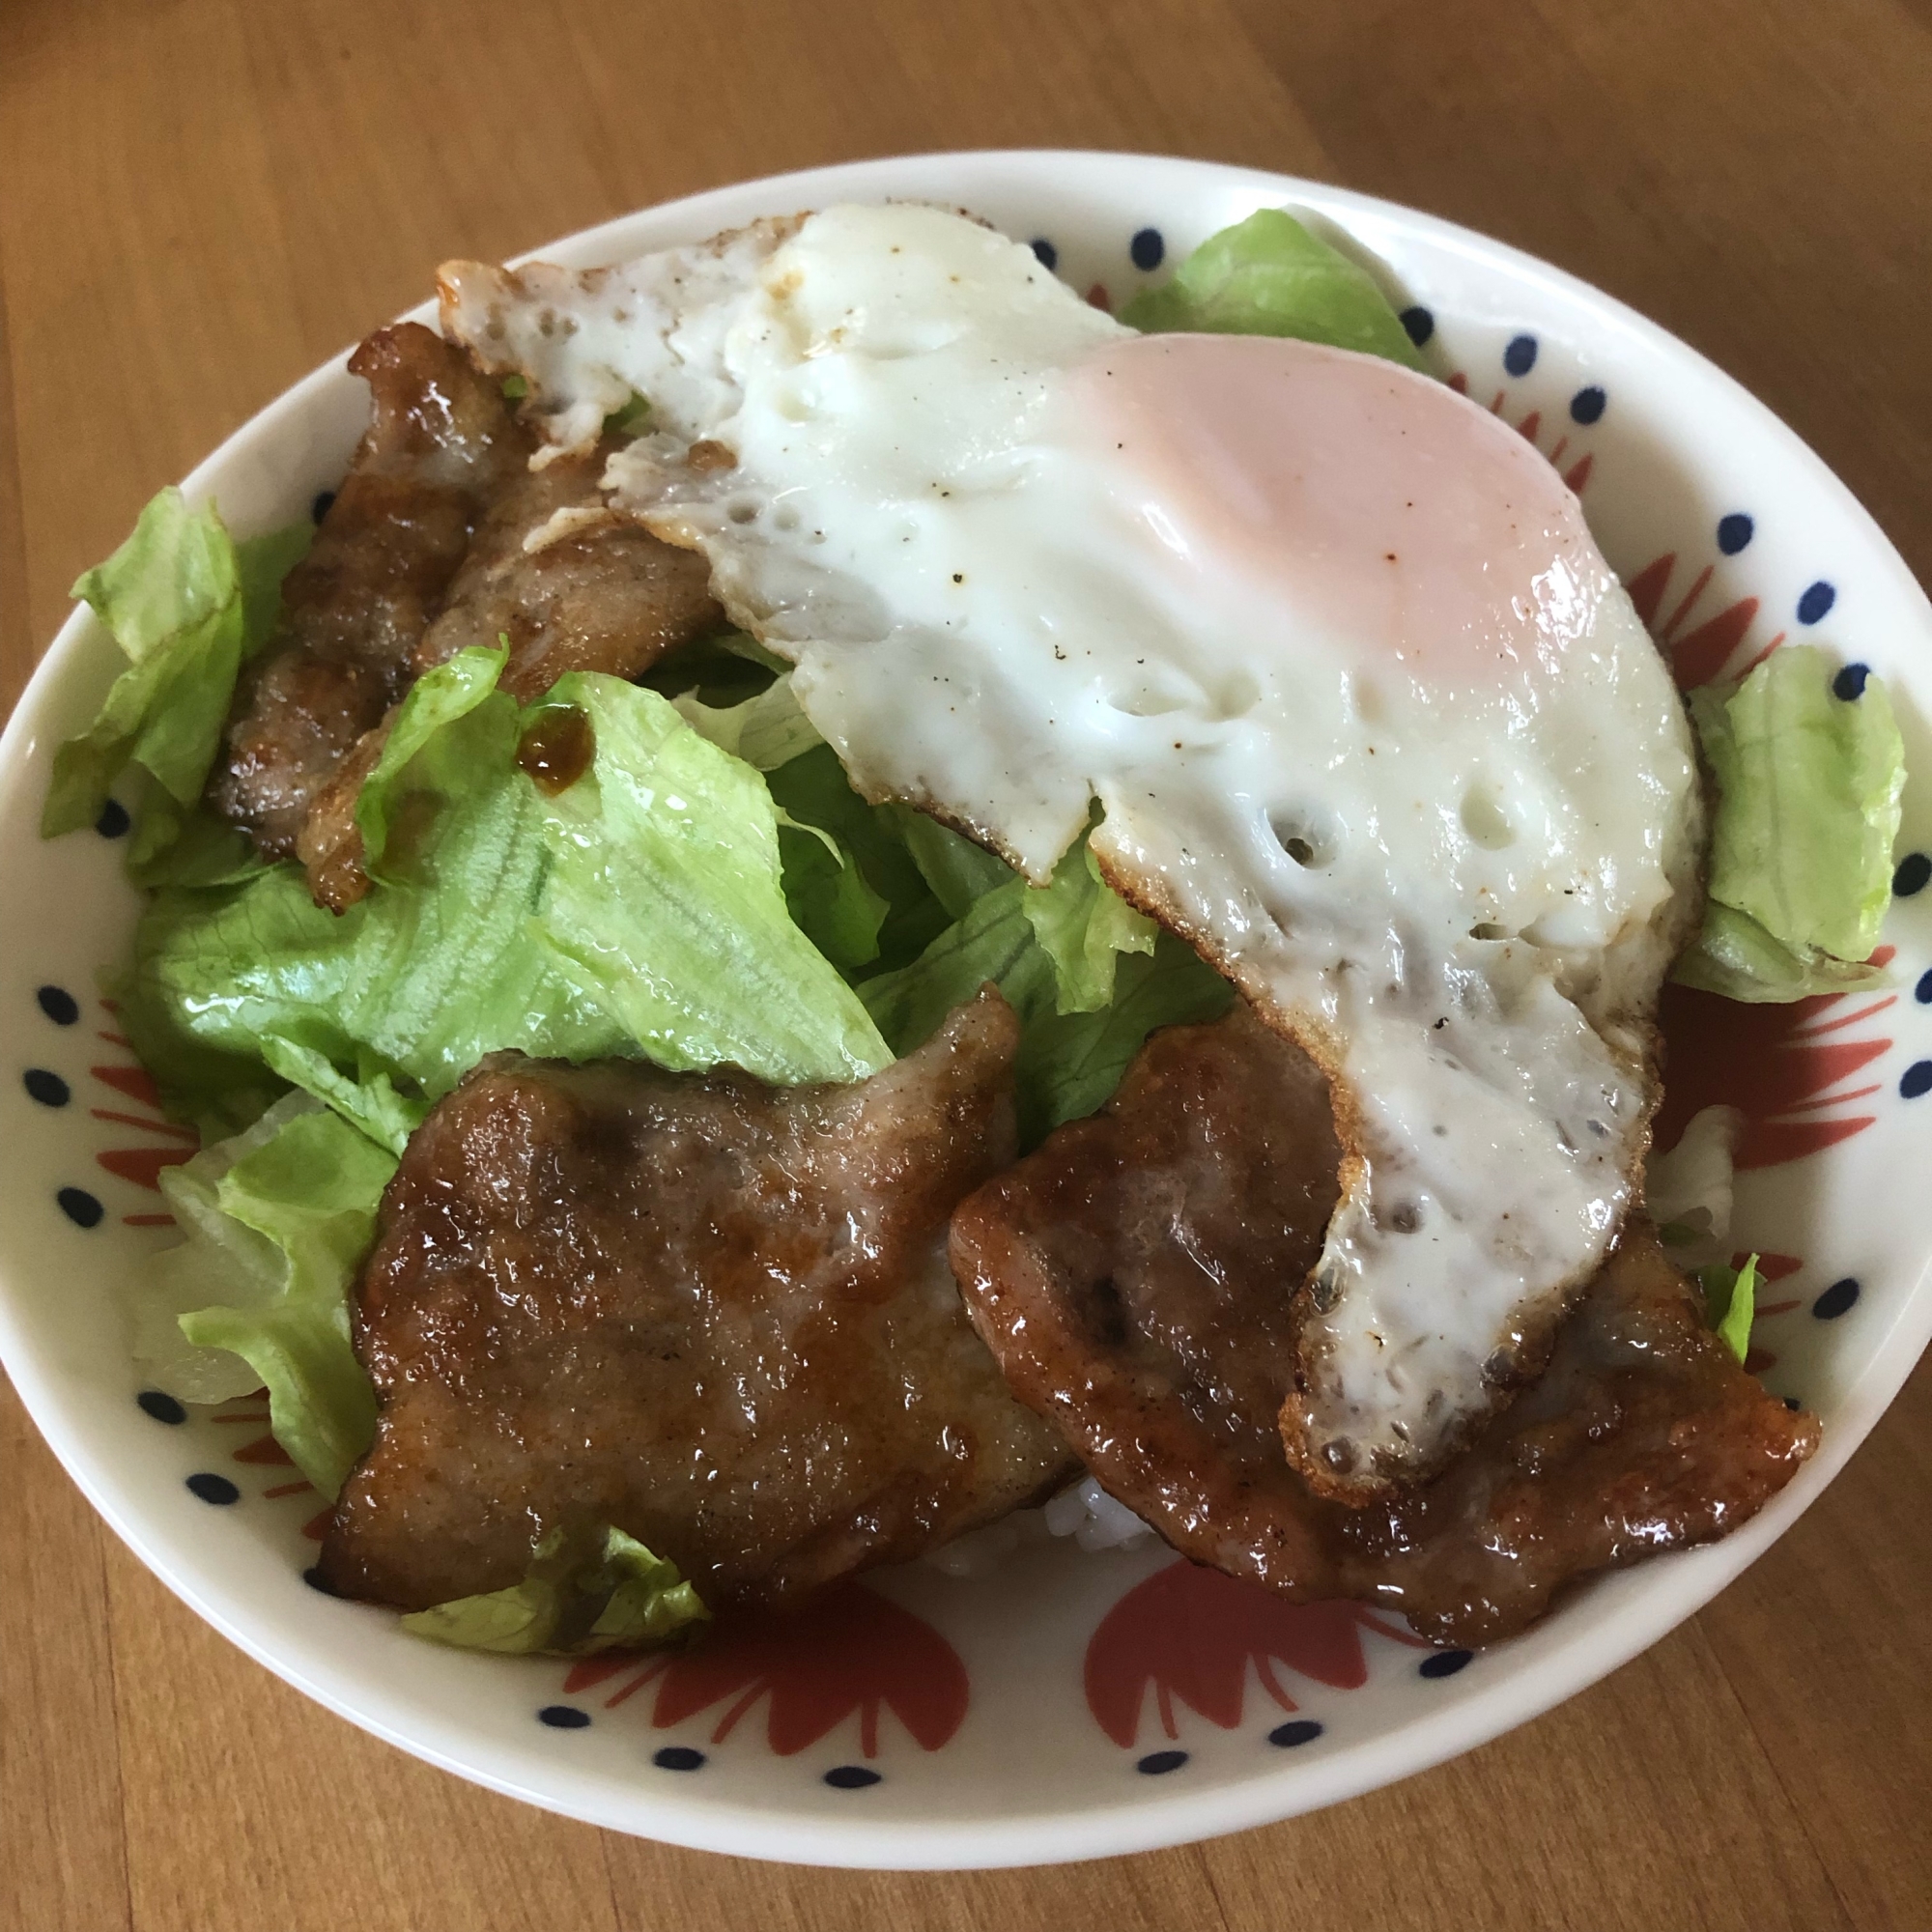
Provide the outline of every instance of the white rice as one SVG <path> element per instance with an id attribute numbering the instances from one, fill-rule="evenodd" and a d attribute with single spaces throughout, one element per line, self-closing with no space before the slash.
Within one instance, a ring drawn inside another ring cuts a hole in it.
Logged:
<path id="1" fill-rule="evenodd" d="M 1136 1548 L 1154 1533 L 1139 1517 L 1105 1492 L 1095 1478 L 1089 1475 L 1053 1497 L 1041 1508 L 1016 1511 L 1001 1520 L 959 1538 L 942 1548 L 925 1554 L 921 1560 L 950 1576 L 967 1577 L 990 1575 L 1025 1545 L 1042 1545 L 1070 1536 L 1083 1551 Z"/>

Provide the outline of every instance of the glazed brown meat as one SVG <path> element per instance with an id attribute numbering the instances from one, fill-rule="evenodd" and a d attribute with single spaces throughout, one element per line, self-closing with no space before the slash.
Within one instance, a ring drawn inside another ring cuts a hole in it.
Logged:
<path id="1" fill-rule="evenodd" d="M 947 1219 L 957 1202 L 1012 1155 L 1014 1014 L 989 990 L 916 1053 L 859 1086 L 774 1090 L 740 1074 L 671 1075 L 636 1062 L 573 1067 L 508 1055 L 488 1063 L 438 1107 L 412 1140 L 384 1204 L 379 1240 L 359 1284 L 355 1340 L 382 1402 L 377 1444 L 347 1484 L 324 1545 L 322 1578 L 340 1593 L 414 1609 L 520 1579 L 540 1535 L 615 1524 L 679 1564 L 710 1604 L 782 1600 L 859 1567 L 913 1556 L 1026 1501 L 1072 1466 L 1060 1436 L 1013 1400 L 966 1319 L 944 1255 Z"/>
<path id="2" fill-rule="evenodd" d="M 477 374 L 461 351 L 418 324 L 402 324 L 371 335 L 351 356 L 348 368 L 370 384 L 371 422 L 308 554 L 283 583 L 283 617 L 275 639 L 244 672 L 209 795 L 216 810 L 249 832 L 265 857 L 279 859 L 293 854 L 307 809 L 359 737 L 376 726 L 413 676 L 410 655 L 440 605 L 488 499 L 527 463 L 532 440 L 516 422 L 497 382 Z"/>
<path id="3" fill-rule="evenodd" d="M 366 895 L 371 882 L 364 867 L 364 844 L 355 814 L 362 785 L 381 758 L 397 707 L 391 706 L 379 724 L 357 738 L 315 795 L 299 827 L 295 855 L 304 867 L 311 896 L 316 904 L 340 913 Z"/>
<path id="4" fill-rule="evenodd" d="M 1154 1035 L 1103 1115 L 1061 1127 L 1037 1151 L 972 1196 L 954 1217 L 951 1254 L 973 1318 L 1022 1401 L 1055 1421 L 1106 1487 L 1189 1557 L 1307 1600 L 1349 1596 L 1384 1604 L 1439 1642 L 1490 1642 L 1532 1623 L 1567 1580 L 1725 1533 L 1756 1512 L 1816 1447 L 1818 1425 L 1765 1393 L 1705 1325 L 1695 1290 L 1667 1263 L 1646 1223 L 1635 1221 L 1561 1332 L 1547 1371 L 1435 1482 L 1363 1510 L 1317 1499 L 1288 1463 L 1276 1421 L 1295 1367 L 1291 1307 L 1315 1260 L 1337 1191 L 1337 1151 L 1322 1076 L 1298 1051 L 1239 1008 L 1225 1020 Z"/>
<path id="5" fill-rule="evenodd" d="M 636 679 L 668 650 L 724 627 L 723 612 L 708 592 L 708 565 L 699 554 L 669 546 L 607 507 L 597 482 L 611 447 L 607 444 L 583 455 L 563 457 L 515 478 L 493 502 L 449 590 L 442 611 L 415 646 L 412 663 L 418 673 L 472 645 L 493 646 L 507 636 L 510 654 L 500 683 L 522 700 L 535 699 L 568 670 L 592 670 Z"/>
<path id="6" fill-rule="evenodd" d="M 436 617 L 411 653 L 410 679 L 471 645 L 489 647 L 507 638 L 510 651 L 499 684 L 522 701 L 538 697 L 568 670 L 594 670 L 635 680 L 668 651 L 721 629 L 724 614 L 708 593 L 708 567 L 698 554 L 675 549 L 607 508 L 596 482 L 609 450 L 513 474 L 488 506 Z M 369 887 L 355 811 L 363 780 L 380 757 L 389 727 L 388 717 L 357 741 L 313 800 L 296 845 L 316 902 L 340 912 L 365 895 Z"/>

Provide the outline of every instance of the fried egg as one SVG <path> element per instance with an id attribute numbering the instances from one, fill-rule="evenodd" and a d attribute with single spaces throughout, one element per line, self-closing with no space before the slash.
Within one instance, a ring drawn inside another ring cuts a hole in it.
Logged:
<path id="1" fill-rule="evenodd" d="M 1287 1454 L 1320 1491 L 1358 1503 L 1435 1469 L 1547 1355 L 1557 1321 L 1612 1244 L 1632 1197 L 1657 1091 L 1648 1029 L 1661 979 L 1693 913 L 1701 824 L 1695 757 L 1680 696 L 1567 487 L 1520 437 L 1443 384 L 1374 357 L 1273 337 L 1138 335 L 1060 285 L 1028 249 L 962 215 L 902 204 L 837 207 L 591 273 L 451 265 L 442 273 L 444 327 L 493 369 L 523 374 L 551 452 L 587 447 L 635 391 L 649 402 L 648 430 L 611 460 L 606 488 L 662 537 L 702 550 L 730 614 L 793 663 L 796 696 L 862 790 L 932 809 L 1042 881 L 1101 805 L 1092 845 L 1116 888 L 1186 937 L 1328 1072 L 1345 1155 L 1342 1196 L 1312 1281 L 1281 1285 L 1297 1309 L 1299 1381 L 1280 1419 Z"/>

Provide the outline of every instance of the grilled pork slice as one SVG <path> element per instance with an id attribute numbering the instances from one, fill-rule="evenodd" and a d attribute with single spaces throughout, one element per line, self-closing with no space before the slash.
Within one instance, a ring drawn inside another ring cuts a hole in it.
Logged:
<path id="1" fill-rule="evenodd" d="M 1141 1514 L 1186 1556 L 1306 1600 L 1350 1596 L 1387 1605 L 1437 1641 L 1477 1644 L 1529 1625 L 1566 1581 L 1667 1548 L 1718 1538 L 1755 1513 L 1816 1447 L 1818 1424 L 1767 1394 L 1706 1327 L 1695 1290 L 1664 1258 L 1648 1224 L 1635 1219 L 1563 1327 L 1545 1373 L 1434 1481 L 1358 1510 L 1316 1497 L 1288 1462 L 1276 1420 L 1297 1371 L 1293 1313 L 1336 1197 L 1338 1153 L 1321 1075 L 1298 1050 L 1239 1008 L 1224 1021 L 1154 1035 L 1103 1115 L 1068 1125 L 964 1203 L 953 1220 L 952 1255 L 971 1315 L 1022 1401 L 1055 1421 L 1110 1492 Z"/>
<path id="2" fill-rule="evenodd" d="M 664 544 L 633 521 L 607 508 L 597 482 L 608 448 L 511 475 L 488 504 L 436 616 L 411 651 L 407 681 L 472 645 L 490 647 L 507 639 L 510 655 L 498 682 L 522 701 L 538 697 L 568 670 L 593 670 L 635 680 L 668 651 L 721 628 L 724 615 L 709 594 L 707 567 L 700 555 Z M 296 845 L 315 901 L 341 913 L 370 889 L 355 809 L 363 781 L 381 756 L 391 724 L 388 716 L 355 741 L 310 807 Z"/>
<path id="3" fill-rule="evenodd" d="M 698 554 L 669 546 L 608 505 L 597 482 L 614 444 L 608 442 L 583 455 L 568 456 L 519 475 L 493 500 L 438 616 L 414 648 L 414 669 L 425 670 L 470 645 L 492 646 L 506 638 L 510 654 L 500 683 L 522 700 L 535 699 L 568 670 L 592 670 L 636 680 L 666 652 L 724 627 L 724 614 L 710 594 L 708 566 Z"/>
<path id="4" fill-rule="evenodd" d="M 377 1444 L 347 1484 L 323 1547 L 323 1580 L 341 1593 L 413 1609 L 519 1581 L 541 1536 L 615 1524 L 676 1562 L 710 1604 L 786 1599 L 857 1568 L 916 1555 L 1027 1500 L 1072 1466 L 1059 1435 L 1014 1401 L 965 1316 L 946 1260 L 946 1223 L 957 1202 L 1012 1157 L 1012 1062 L 1019 1026 L 990 989 L 916 1053 L 858 1086 L 773 1090 L 742 1074 L 674 1075 L 630 1061 L 578 1067 L 504 1055 L 479 1068 L 414 1135 L 384 1204 L 379 1240 L 358 1287 L 355 1340 L 382 1402 Z"/>
<path id="5" fill-rule="evenodd" d="M 249 832 L 264 857 L 301 859 L 317 902 L 343 911 L 368 891 L 354 810 L 362 780 L 381 753 L 390 711 L 420 672 L 469 644 L 511 643 L 502 684 L 521 699 L 537 696 L 567 669 L 592 669 L 637 678 L 666 651 L 721 626 L 702 558 L 665 544 L 608 508 L 596 483 L 607 449 L 529 470 L 534 439 L 518 421 L 497 380 L 478 373 L 463 351 L 416 323 L 378 330 L 354 352 L 348 367 L 371 385 L 372 419 L 307 556 L 284 582 L 282 625 L 269 649 L 244 672 L 209 796 L 217 810 Z"/>
<path id="6" fill-rule="evenodd" d="M 371 422 L 306 556 L 283 585 L 283 615 L 276 639 L 244 672 L 209 796 L 217 810 L 249 832 L 264 857 L 290 857 L 311 804 L 361 734 L 375 727 L 413 676 L 410 658 L 462 561 L 486 500 L 527 464 L 532 439 L 516 422 L 497 382 L 477 374 L 462 352 L 420 325 L 403 324 L 375 332 L 350 357 L 349 369 L 370 384 Z"/>

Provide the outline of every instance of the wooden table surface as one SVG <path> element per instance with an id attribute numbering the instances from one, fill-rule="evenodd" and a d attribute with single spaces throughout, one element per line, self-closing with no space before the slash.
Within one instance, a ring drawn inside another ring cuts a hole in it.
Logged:
<path id="1" fill-rule="evenodd" d="M 1922 578 L 1932 576 L 1932 349 L 1925 332 L 1932 210 L 1932 5 L 1920 0 L 980 0 L 948 7 L 847 0 L 512 6 L 497 0 L 4 0 L 0 23 L 0 703 L 10 701 L 66 612 L 66 586 L 123 535 L 140 503 L 299 375 L 425 292 L 440 258 L 501 256 L 636 207 L 743 177 L 851 156 L 939 147 L 1071 145 L 1195 154 L 1327 179 L 1432 210 L 1522 245 L 1613 291 L 1712 355 L 1799 430 L 1866 502 Z M 519 1806 L 421 1765 L 305 1702 L 183 1609 L 99 1525 L 5 1391 L 0 1476 L 0 1908 L 20 1928 L 891 1928 L 1922 1926 L 1932 1922 L 1932 1370 L 1923 1367 L 1833 1491 L 1753 1572 L 1656 1649 L 1557 1712 L 1445 1768 L 1321 1814 L 1210 1844 L 1094 1865 L 983 1875 L 888 1876 L 757 1865 L 625 1839 Z"/>

